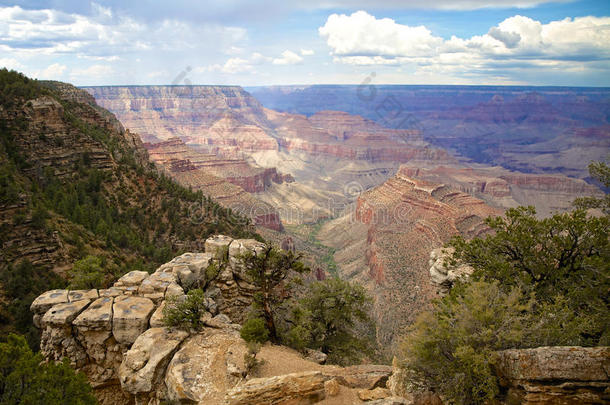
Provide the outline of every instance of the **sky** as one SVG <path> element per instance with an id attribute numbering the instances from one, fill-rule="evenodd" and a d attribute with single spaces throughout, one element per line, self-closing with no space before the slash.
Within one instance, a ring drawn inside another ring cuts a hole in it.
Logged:
<path id="1" fill-rule="evenodd" d="M 0 66 L 20 71 L 32 77 L 65 81 L 78 85 L 219 84 L 250 86 L 264 85 L 357 84 L 367 80 L 380 84 L 549 85 L 566 86 L 610 86 L 610 0 L 592 1 L 508 0 L 257 0 L 190 1 L 118 0 L 89 2 L 85 0 L 0 1 Z"/>

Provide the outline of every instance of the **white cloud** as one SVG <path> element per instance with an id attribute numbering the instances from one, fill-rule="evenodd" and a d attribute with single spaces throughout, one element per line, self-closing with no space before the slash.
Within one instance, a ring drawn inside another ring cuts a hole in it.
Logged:
<path id="1" fill-rule="evenodd" d="M 388 58 L 401 57 L 414 57 L 434 54 L 436 48 L 442 44 L 442 38 L 433 36 L 429 30 L 423 26 L 412 27 L 399 24 L 390 18 L 378 19 L 364 11 L 358 11 L 349 16 L 334 14 L 328 17 L 325 25 L 319 28 L 319 34 L 326 39 L 332 55 L 340 56 L 376 56 Z"/>
<path id="2" fill-rule="evenodd" d="M 24 66 L 18 61 L 16 59 L 12 58 L 0 58 L 0 67 L 2 67 L 6 68 L 10 70 L 14 70 L 23 69 Z"/>
<path id="3" fill-rule="evenodd" d="M 318 29 L 320 36 L 325 38 L 335 62 L 356 65 L 410 65 L 422 72 L 450 74 L 485 72 L 500 70 L 523 69 L 529 66 L 552 69 L 577 68 L 585 70 L 595 62 L 610 67 L 610 17 L 586 17 L 570 18 L 545 24 L 530 18 L 518 15 L 506 19 L 490 29 L 486 34 L 466 38 L 452 37 L 447 40 L 434 35 L 424 26 L 413 27 L 397 23 L 389 18 L 378 19 L 362 10 L 349 15 L 331 14 L 324 25 Z"/>
<path id="4" fill-rule="evenodd" d="M 285 50 L 281 55 L 281 58 L 277 58 L 273 59 L 272 63 L 278 65 L 290 65 L 299 64 L 303 62 L 303 58 L 297 54 L 289 50 Z"/>
<path id="5" fill-rule="evenodd" d="M 228 59 L 223 65 L 216 64 L 212 65 L 207 69 L 210 71 L 219 71 L 219 72 L 231 74 L 248 72 L 253 70 L 253 67 L 248 60 L 237 57 Z"/>
<path id="6" fill-rule="evenodd" d="M 92 65 L 86 68 L 80 69 L 73 69 L 69 74 L 71 78 L 78 79 L 93 79 L 93 81 L 98 81 L 103 77 L 111 75 L 114 71 L 112 67 L 107 65 L 101 65 Z"/>
<path id="7" fill-rule="evenodd" d="M 302 56 L 309 56 L 314 55 L 314 51 L 309 49 L 301 49 L 300 52 Z"/>
<path id="8" fill-rule="evenodd" d="M 170 19 L 166 19 L 155 23 L 143 23 L 129 17 L 115 15 L 111 9 L 92 2 L 93 16 L 88 16 L 64 12 L 52 9 L 34 10 L 26 10 L 18 6 L 8 7 L 0 7 L 0 47 L 9 51 L 41 55 L 74 54 L 80 57 L 95 58 L 116 59 L 118 54 L 129 55 L 136 51 L 145 50 L 185 50 L 206 47 L 226 49 L 233 53 L 240 50 L 234 43 L 244 40 L 247 36 L 246 29 L 210 23 L 206 24 L 198 24 Z"/>
<path id="9" fill-rule="evenodd" d="M 58 80 L 63 74 L 67 68 L 66 66 L 58 63 L 55 63 L 50 65 L 46 68 L 41 71 L 33 75 L 39 79 L 49 79 Z"/>

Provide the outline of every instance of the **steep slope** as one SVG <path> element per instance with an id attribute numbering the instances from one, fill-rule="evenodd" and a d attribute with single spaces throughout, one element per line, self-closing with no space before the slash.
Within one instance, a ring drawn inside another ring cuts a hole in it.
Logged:
<path id="1" fill-rule="evenodd" d="M 382 347 L 391 348 L 397 341 L 400 332 L 413 321 L 416 315 L 428 305 L 437 292 L 430 282 L 428 261 L 431 250 L 444 245 L 454 234 L 472 238 L 483 234 L 488 230 L 482 220 L 491 215 L 499 215 L 502 211 L 489 206 L 483 201 L 446 185 L 428 182 L 410 177 L 408 168 L 402 166 L 397 174 L 380 186 L 361 194 L 358 198 L 354 214 L 325 224 L 318 236 L 323 243 L 336 249 L 335 259 L 342 277 L 357 280 L 366 286 L 375 298 L 375 314 L 378 329 L 377 337 Z M 365 254 L 362 260 L 362 250 Z"/>
<path id="2" fill-rule="evenodd" d="M 49 83 L 44 86 L 19 74 L 0 70 L 1 101 L 0 108 L 0 241 L 1 245 L 0 270 L 2 289 L 2 329 L 17 327 L 22 332 L 31 332 L 22 311 L 40 290 L 40 280 L 53 280 L 59 284 L 75 260 L 94 254 L 102 259 L 105 280 L 109 283 L 116 275 L 135 268 L 150 269 L 182 249 L 198 249 L 209 234 L 220 231 L 239 236 L 255 235 L 253 229 L 246 220 L 197 193 L 184 188 L 155 170 L 137 135 L 124 130 L 112 114 L 99 108 L 88 94 L 67 84 Z"/>
<path id="3" fill-rule="evenodd" d="M 251 194 L 263 192 L 273 184 L 293 181 L 292 176 L 279 174 L 275 168 L 263 168 L 252 165 L 242 159 L 221 158 L 216 155 L 201 153 L 184 144 L 180 138 L 173 138 L 167 141 L 144 145 L 149 152 L 151 160 L 158 164 L 173 178 L 181 184 L 198 191 L 212 198 L 223 206 L 229 208 L 250 219 L 257 225 L 277 231 L 282 231 L 282 224 L 277 210 L 272 206 L 265 203 Z"/>

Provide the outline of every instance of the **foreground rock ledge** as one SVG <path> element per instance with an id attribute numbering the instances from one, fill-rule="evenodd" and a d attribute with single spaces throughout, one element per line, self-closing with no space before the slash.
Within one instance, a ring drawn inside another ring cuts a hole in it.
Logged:
<path id="1" fill-rule="evenodd" d="M 497 353 L 497 360 L 496 371 L 503 385 L 509 388 L 508 401 L 517 401 L 523 404 L 610 404 L 610 347 L 595 347 L 591 348 L 577 347 L 540 347 L 535 349 L 506 350 Z"/>
<path id="2" fill-rule="evenodd" d="M 324 377 L 321 372 L 314 371 L 310 372 L 296 373 L 267 378 L 257 378 L 248 381 L 235 387 L 227 393 L 226 402 L 229 405 L 299 405 L 312 404 L 320 401 L 325 398 Z"/>

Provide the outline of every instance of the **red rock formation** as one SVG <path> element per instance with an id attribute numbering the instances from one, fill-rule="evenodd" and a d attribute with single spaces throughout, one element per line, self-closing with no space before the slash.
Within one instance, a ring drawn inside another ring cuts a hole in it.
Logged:
<path id="1" fill-rule="evenodd" d="M 491 215 L 499 215 L 502 211 L 491 207 L 473 196 L 447 186 L 409 177 L 413 170 L 402 166 L 397 175 L 380 186 L 361 194 L 357 201 L 355 216 L 356 220 L 368 225 L 366 257 L 369 269 L 369 275 L 376 285 L 371 291 L 375 296 L 379 340 L 383 344 L 392 343 L 396 333 L 413 321 L 417 313 L 426 308 L 436 292 L 430 283 L 428 262 L 430 251 L 443 245 L 454 235 L 462 235 L 468 238 L 484 234 L 488 229 L 484 224 L 484 218 Z"/>
<path id="2" fill-rule="evenodd" d="M 239 87 L 201 86 L 182 87 L 156 86 L 135 87 L 93 87 L 85 89 L 94 95 L 99 104 L 115 113 L 125 126 L 134 129 L 146 139 L 161 139 L 168 140 L 178 136 L 187 144 L 204 148 L 209 151 L 226 156 L 270 150 L 300 151 L 315 155 L 324 155 L 375 162 L 404 162 L 414 160 L 453 161 L 445 150 L 430 147 L 422 138 L 417 130 L 396 130 L 385 128 L 368 119 L 338 111 L 322 111 L 308 118 L 302 115 L 281 113 L 263 108 L 257 101 Z M 250 187 L 253 183 L 244 182 L 243 186 Z"/>
<path id="3" fill-rule="evenodd" d="M 202 169 L 231 183 L 241 187 L 249 193 L 263 192 L 272 182 L 279 183 L 292 180 L 292 176 L 278 173 L 275 168 L 265 168 L 255 167 L 242 159 L 234 159 L 222 158 L 213 154 L 201 153 L 189 147 L 180 138 L 172 138 L 166 141 L 154 144 L 148 143 L 144 144 L 154 162 L 164 165 L 169 165 L 169 171 L 180 171 Z"/>

